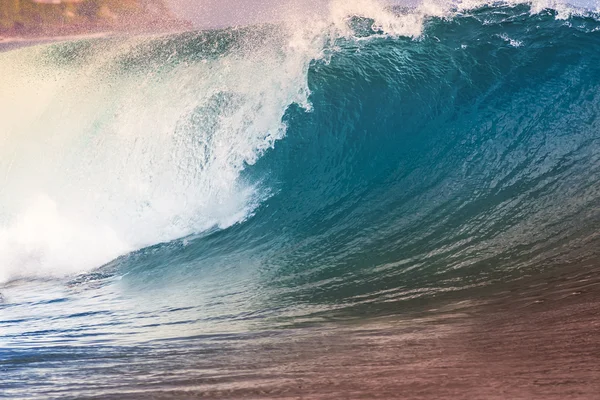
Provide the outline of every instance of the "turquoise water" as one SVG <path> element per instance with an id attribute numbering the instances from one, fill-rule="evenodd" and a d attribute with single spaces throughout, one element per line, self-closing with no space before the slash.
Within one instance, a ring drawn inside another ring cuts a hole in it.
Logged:
<path id="1" fill-rule="evenodd" d="M 600 212 L 600 24 L 592 12 L 567 15 L 551 9 L 538 11 L 527 5 L 498 5 L 456 12 L 450 16 L 414 16 L 414 10 L 384 11 L 397 25 L 380 23 L 381 14 L 348 13 L 342 27 L 328 24 L 300 32 L 276 25 L 144 37 L 85 39 L 0 52 L 3 132 L 0 136 L 0 276 L 3 280 L 0 325 L 0 387 L 5 395 L 17 398 L 80 397 L 144 390 L 187 387 L 199 377 L 251 386 L 241 373 L 255 353 L 263 354 L 265 345 L 300 340 L 304 331 L 339 321 L 358 323 L 376 317 L 410 317 L 416 309 L 448 300 L 476 302 L 509 282 L 567 268 L 592 265 L 598 256 Z"/>

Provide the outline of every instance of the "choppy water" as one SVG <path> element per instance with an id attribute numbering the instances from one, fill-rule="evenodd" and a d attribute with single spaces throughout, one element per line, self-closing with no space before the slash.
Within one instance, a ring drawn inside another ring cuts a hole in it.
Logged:
<path id="1" fill-rule="evenodd" d="M 467 8 L 386 10 L 367 2 L 337 3 L 322 21 L 143 37 L 84 39 L 0 52 L 0 111 L 0 281 L 0 389 L 7 398 L 158 397 L 355 397 L 455 398 L 469 392 L 477 398 L 592 397 L 597 391 L 596 267 L 600 215 L 600 24 L 595 13 L 562 7 L 544 8 L 529 4 L 499 4 Z M 498 362 L 490 364 L 485 354 L 493 354 Z"/>

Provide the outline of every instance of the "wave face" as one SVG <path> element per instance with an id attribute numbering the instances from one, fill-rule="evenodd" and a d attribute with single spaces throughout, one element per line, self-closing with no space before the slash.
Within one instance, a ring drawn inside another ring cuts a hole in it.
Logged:
<path id="1" fill-rule="evenodd" d="M 207 315 L 239 315 L 260 311 L 282 316 L 387 304 L 476 287 L 569 264 L 584 264 L 597 257 L 600 210 L 600 24 L 591 13 L 569 13 L 524 4 L 484 6 L 431 16 L 423 8 L 387 10 L 371 6 L 366 9 L 336 4 L 329 19 L 309 30 L 274 25 L 147 38 L 91 39 L 15 50 L 1 54 L 3 131 L 0 139 L 0 278 L 6 281 L 23 277 L 58 276 L 92 270 L 107 263 L 98 276 L 118 277 L 128 290 L 152 293 L 166 303 L 203 304 Z"/>

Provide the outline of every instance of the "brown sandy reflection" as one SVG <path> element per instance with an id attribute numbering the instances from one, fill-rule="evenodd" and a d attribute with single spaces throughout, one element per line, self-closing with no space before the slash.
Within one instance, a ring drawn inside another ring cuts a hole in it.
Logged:
<path id="1" fill-rule="evenodd" d="M 167 364 L 172 361 L 173 375 L 179 377 L 168 384 L 123 387 L 118 394 L 108 392 L 98 398 L 126 399 L 131 398 L 183 399 L 202 398 L 349 399 L 393 398 L 416 399 L 596 399 L 600 391 L 600 325 L 598 296 L 600 284 L 597 273 L 592 270 L 584 273 L 549 276 L 534 281 L 514 283 L 484 304 L 474 304 L 466 301 L 408 318 L 379 318 L 367 322 L 335 324 L 317 328 L 305 328 L 283 335 L 275 333 L 241 343 L 230 343 L 211 354 L 195 350 L 162 358 Z"/>

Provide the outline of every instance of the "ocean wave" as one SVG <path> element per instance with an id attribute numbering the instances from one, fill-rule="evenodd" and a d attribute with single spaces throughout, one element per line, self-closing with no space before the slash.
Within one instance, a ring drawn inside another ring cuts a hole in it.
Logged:
<path id="1" fill-rule="evenodd" d="M 58 276 L 92 270 L 117 258 L 109 267 L 134 287 L 168 280 L 194 285 L 211 270 L 217 282 L 228 278 L 234 291 L 241 276 L 258 292 L 275 290 L 283 304 L 328 304 L 333 307 L 415 298 L 484 284 L 525 272 L 595 257 L 599 170 L 598 149 L 598 22 L 591 11 L 545 3 L 455 3 L 448 7 L 427 1 L 414 8 L 391 9 L 374 2 L 332 2 L 329 13 L 309 24 L 299 18 L 293 23 L 141 38 L 90 39 L 22 49 L 0 54 L 4 133 L 0 138 L 0 279 L 7 280 L 29 276 Z"/>

